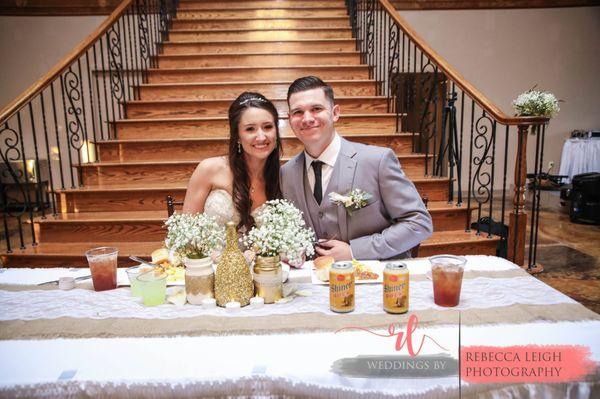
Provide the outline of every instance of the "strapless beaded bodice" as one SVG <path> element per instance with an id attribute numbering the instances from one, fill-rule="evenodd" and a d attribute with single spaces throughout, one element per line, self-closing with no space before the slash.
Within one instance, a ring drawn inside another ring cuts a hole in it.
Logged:
<path id="1" fill-rule="evenodd" d="M 227 191 L 223 189 L 215 189 L 210 192 L 205 202 L 204 213 L 215 218 L 218 224 L 224 225 L 229 221 L 233 221 L 236 225 L 240 222 L 240 217 L 235 207 L 231 194 Z M 261 207 L 259 207 L 250 213 L 254 217 Z"/>
<path id="2" fill-rule="evenodd" d="M 235 208 L 231 195 L 225 189 L 217 189 L 210 192 L 206 199 L 204 207 L 204 213 L 209 216 L 214 217 L 219 224 L 224 225 L 229 221 L 233 221 L 237 225 L 240 220 L 239 214 Z"/>

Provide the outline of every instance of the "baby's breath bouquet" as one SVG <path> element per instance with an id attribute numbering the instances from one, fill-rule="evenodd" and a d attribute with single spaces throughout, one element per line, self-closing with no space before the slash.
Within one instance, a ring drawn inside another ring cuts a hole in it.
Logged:
<path id="1" fill-rule="evenodd" d="M 302 255 L 310 256 L 314 254 L 315 235 L 311 228 L 306 227 L 301 211 L 289 202 L 285 200 L 272 200 L 265 203 L 254 219 L 256 224 L 244 238 L 245 244 L 256 252 L 258 256 L 269 257 L 280 255 L 286 256 L 290 264 L 302 263 Z"/>
<path id="2" fill-rule="evenodd" d="M 183 258 L 185 257 L 199 259 L 209 256 L 213 250 L 223 248 L 225 241 L 225 229 L 216 222 L 214 218 L 200 213 L 196 214 L 174 213 L 165 223 L 168 230 L 165 242 L 166 247 L 177 255 Z"/>
<path id="3" fill-rule="evenodd" d="M 553 94 L 549 92 L 535 90 L 535 87 L 519 95 L 512 103 L 513 108 L 518 116 L 530 116 L 553 117 L 560 109 L 557 102 L 559 102 Z"/>

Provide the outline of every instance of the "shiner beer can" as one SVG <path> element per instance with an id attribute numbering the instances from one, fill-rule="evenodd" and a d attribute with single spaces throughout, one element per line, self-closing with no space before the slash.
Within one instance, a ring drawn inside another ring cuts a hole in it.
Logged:
<path id="1" fill-rule="evenodd" d="M 354 267 L 351 262 L 338 262 L 333 264 L 330 270 L 330 277 L 329 281 L 330 287 L 330 307 L 333 312 L 345 313 L 353 311 L 355 307 L 355 284 Z"/>
<path id="2" fill-rule="evenodd" d="M 409 291 L 409 272 L 406 264 L 401 262 L 394 263 L 387 263 L 383 273 L 383 307 L 386 312 L 396 314 L 405 313 L 408 311 Z"/>

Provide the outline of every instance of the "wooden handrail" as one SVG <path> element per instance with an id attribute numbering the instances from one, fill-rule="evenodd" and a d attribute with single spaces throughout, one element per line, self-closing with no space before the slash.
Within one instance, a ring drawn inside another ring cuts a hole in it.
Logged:
<path id="1" fill-rule="evenodd" d="M 97 41 L 118 19 L 126 10 L 133 0 L 124 0 L 98 28 L 85 39 L 60 61 L 47 73 L 27 89 L 0 112 L 0 124 L 9 118 L 32 99 L 36 95 L 51 84 L 55 78 L 61 74 L 71 63 L 75 61 Z"/>
<path id="2" fill-rule="evenodd" d="M 520 117 L 508 116 L 501 110 L 481 92 L 469 82 L 440 55 L 430 47 L 400 15 L 388 0 L 378 0 L 382 6 L 390 16 L 402 29 L 422 52 L 428 56 L 431 60 L 465 92 L 498 122 L 507 125 L 534 125 L 548 122 L 550 118 L 544 117 Z"/>

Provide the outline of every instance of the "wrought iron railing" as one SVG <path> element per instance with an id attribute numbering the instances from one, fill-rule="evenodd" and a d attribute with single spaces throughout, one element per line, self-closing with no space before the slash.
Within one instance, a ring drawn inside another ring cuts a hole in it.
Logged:
<path id="1" fill-rule="evenodd" d="M 539 176 L 542 170 L 545 131 L 549 118 L 507 116 L 424 42 L 419 36 L 399 15 L 388 0 L 346 0 L 351 27 L 364 63 L 370 66 L 371 77 L 377 82 L 377 94 L 387 97 L 389 111 L 395 114 L 403 132 L 412 132 L 412 151 L 425 154 L 425 175 L 448 179 L 448 202 L 466 208 L 465 230 L 489 237 L 500 236 L 498 254 L 534 271 L 537 265 L 536 252 L 538 236 L 540 195 L 538 187 L 538 178 L 534 177 L 531 216 L 526 215 L 525 207 L 528 131 L 535 140 L 534 176 Z M 524 260 L 526 241 L 530 245 L 528 259 Z M 507 203 L 512 198 L 512 209 L 508 210 Z M 528 217 L 530 230 L 528 238 L 526 234 Z M 512 182 L 512 194 L 506 185 Z M 510 177 L 514 168 L 514 180 Z"/>
<path id="2" fill-rule="evenodd" d="M 80 165 L 96 161 L 96 145 L 98 141 L 115 139 L 114 122 L 124 117 L 126 102 L 137 98 L 139 85 L 147 81 L 146 70 L 156 66 L 160 43 L 167 39 L 168 31 L 176 12 L 177 0 L 124 0 L 91 36 L 84 41 L 47 74 L 0 113 L 0 206 L 3 211 L 4 238 L 7 252 L 37 244 L 34 217 L 46 218 L 48 214 L 60 213 L 59 191 L 79 187 L 84 183 L 78 171 Z M 11 242 L 11 236 L 18 236 L 15 242 Z"/>

